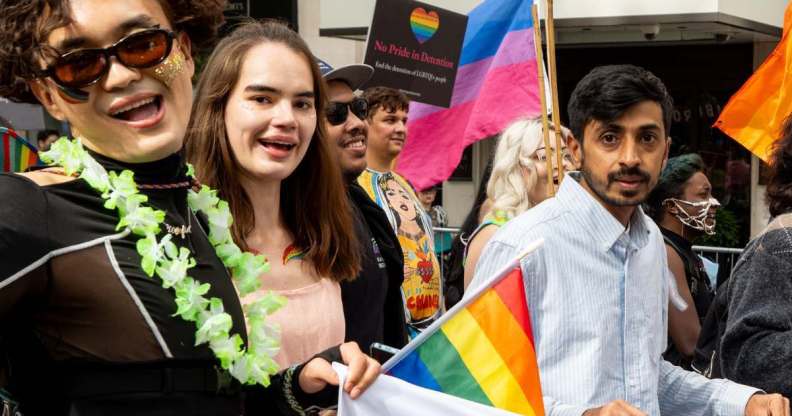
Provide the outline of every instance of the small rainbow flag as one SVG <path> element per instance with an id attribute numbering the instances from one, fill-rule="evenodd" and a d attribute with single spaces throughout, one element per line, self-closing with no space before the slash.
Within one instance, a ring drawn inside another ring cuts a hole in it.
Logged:
<path id="1" fill-rule="evenodd" d="M 544 411 L 539 374 L 531 327 L 530 317 L 526 302 L 520 259 L 542 245 L 543 241 L 537 241 L 472 296 L 454 306 L 448 313 L 413 340 L 383 366 L 384 373 L 423 387 L 523 415 L 544 416 Z"/>
<path id="2" fill-rule="evenodd" d="M 2 143 L 0 146 L 0 160 L 2 160 L 2 172 L 24 172 L 27 168 L 37 165 L 39 162 L 37 150 L 13 130 L 4 127 L 0 127 L 0 137 L 2 137 Z"/>

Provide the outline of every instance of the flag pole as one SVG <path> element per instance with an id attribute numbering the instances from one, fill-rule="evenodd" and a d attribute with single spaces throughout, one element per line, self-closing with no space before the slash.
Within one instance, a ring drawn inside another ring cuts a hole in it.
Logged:
<path id="1" fill-rule="evenodd" d="M 540 108 L 542 127 L 543 140 L 547 157 L 547 191 L 549 196 L 554 196 L 555 190 L 553 179 L 553 166 L 552 155 L 549 136 L 549 125 L 547 111 L 547 104 L 545 86 L 545 81 L 544 62 L 542 46 L 542 36 L 538 14 L 538 8 L 536 2 L 532 6 L 532 13 L 534 36 L 535 52 L 537 67 L 537 77 L 539 86 Z"/>
<path id="2" fill-rule="evenodd" d="M 381 373 L 386 373 L 405 357 L 449 320 L 460 310 L 465 308 L 482 294 L 508 275 L 514 268 L 519 267 L 523 258 L 540 248 L 544 243 L 544 239 L 541 238 L 531 243 L 521 252 L 504 266 L 491 278 L 474 289 L 460 301 L 411 341 L 397 353 L 381 366 Z"/>
<path id="3" fill-rule="evenodd" d="M 549 71 L 550 73 L 550 82 L 552 102 L 553 104 L 552 108 L 555 136 L 556 151 L 555 152 L 559 178 L 559 184 L 563 179 L 564 175 L 564 171 L 561 152 L 562 136 L 560 121 L 561 117 L 558 98 L 558 90 L 555 41 L 554 19 L 553 14 L 553 0 L 546 0 L 546 27 Z M 548 176 L 552 175 L 552 169 L 548 169 Z"/>

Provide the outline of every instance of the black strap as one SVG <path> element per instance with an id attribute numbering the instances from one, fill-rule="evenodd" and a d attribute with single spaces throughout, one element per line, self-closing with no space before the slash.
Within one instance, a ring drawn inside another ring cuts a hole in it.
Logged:
<path id="1" fill-rule="evenodd" d="M 322 390 L 313 394 L 304 393 L 299 385 L 299 376 L 307 363 L 316 358 L 322 359 L 330 363 L 335 362 L 344 363 L 339 346 L 334 346 L 317 354 L 310 359 L 294 368 L 290 386 L 288 386 L 297 402 L 303 409 L 316 408 L 326 409 L 331 407 L 337 405 L 338 395 L 338 386 L 334 386 L 328 385 Z"/>
<path id="2" fill-rule="evenodd" d="M 217 367 L 184 367 L 158 366 L 160 367 L 124 368 L 82 368 L 65 373 L 63 386 L 67 386 L 67 395 L 73 399 L 88 398 L 103 395 L 129 394 L 150 392 L 173 393 L 207 393 L 225 396 L 231 396 L 240 394 L 241 386 L 228 372 Z"/>

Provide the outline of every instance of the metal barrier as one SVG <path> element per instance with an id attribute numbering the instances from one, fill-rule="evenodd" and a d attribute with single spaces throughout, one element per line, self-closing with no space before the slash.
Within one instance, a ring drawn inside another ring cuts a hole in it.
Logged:
<path id="1" fill-rule="evenodd" d="M 445 227 L 433 227 L 433 230 L 436 236 L 439 233 L 448 233 L 452 235 L 452 237 L 459 233 L 460 229 L 461 228 Z"/>
<path id="2" fill-rule="evenodd" d="M 450 253 L 451 241 L 453 241 L 454 237 L 460 232 L 460 228 L 438 227 L 433 227 L 434 236 L 434 240 L 436 244 L 441 241 L 448 241 L 446 255 Z M 441 276 L 445 277 L 445 269 L 446 263 L 445 258 L 438 257 L 438 261 L 441 269 Z M 445 235 L 448 236 L 446 240 Z"/>
<path id="3" fill-rule="evenodd" d="M 717 273 L 724 278 L 730 277 L 733 268 L 743 251 L 743 249 L 735 248 L 715 247 L 709 246 L 694 246 L 692 248 L 695 253 L 712 261 L 718 264 L 720 268 L 724 268 L 724 272 Z"/>
<path id="4" fill-rule="evenodd" d="M 725 268 L 730 274 L 733 267 L 742 253 L 744 249 L 734 248 L 717 247 L 707 246 L 693 246 L 692 249 L 697 254 L 707 258 Z M 460 228 L 448 227 L 433 227 L 436 241 L 444 234 L 450 235 L 452 239 L 460 232 Z M 444 262 L 440 261 L 441 273 L 444 272 Z"/>

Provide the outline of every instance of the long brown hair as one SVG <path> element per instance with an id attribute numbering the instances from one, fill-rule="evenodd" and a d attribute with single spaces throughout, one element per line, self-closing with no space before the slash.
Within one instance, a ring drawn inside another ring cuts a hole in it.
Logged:
<path id="1" fill-rule="evenodd" d="M 201 182 L 218 190 L 221 197 L 228 201 L 234 219 L 232 234 L 237 244 L 244 250 L 248 249 L 245 239 L 254 228 L 255 222 L 251 200 L 240 183 L 241 169 L 226 135 L 225 112 L 228 99 L 237 82 L 247 52 L 254 46 L 267 42 L 281 43 L 306 58 L 313 76 L 313 85 L 316 96 L 317 127 L 304 157 L 295 171 L 281 183 L 280 207 L 286 226 L 295 239 L 294 244 L 305 252 L 305 259 L 310 261 L 318 274 L 339 281 L 355 278 L 360 268 L 360 246 L 354 232 L 351 210 L 337 160 L 332 156 L 324 138 L 326 129 L 324 125 L 326 94 L 324 82 L 311 52 L 300 36 L 283 24 L 273 21 L 244 23 L 227 37 L 220 41 L 206 63 L 198 82 L 185 143 L 186 156 L 195 166 L 196 175 Z"/>

